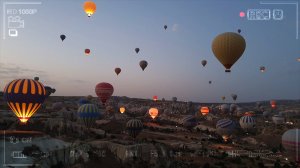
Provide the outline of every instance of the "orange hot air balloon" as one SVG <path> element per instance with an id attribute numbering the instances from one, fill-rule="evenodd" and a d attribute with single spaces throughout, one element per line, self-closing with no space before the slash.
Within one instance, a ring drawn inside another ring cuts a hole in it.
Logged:
<path id="1" fill-rule="evenodd" d="M 230 69 L 235 62 L 241 57 L 244 52 L 246 47 L 246 43 L 245 40 L 240 34 L 232 32 L 227 32 L 219 35 L 213 40 L 212 45 L 211 47 L 213 52 L 216 57 L 226 69 L 225 72 L 230 72 Z"/>
<path id="2" fill-rule="evenodd" d="M 89 17 L 95 13 L 96 9 L 96 4 L 92 1 L 88 1 L 84 2 L 83 8 L 86 13 L 88 16 Z"/>
<path id="3" fill-rule="evenodd" d="M 7 84 L 4 90 L 4 98 L 11 109 L 19 119 L 22 123 L 26 123 L 30 118 L 40 107 L 44 101 L 46 97 L 46 92 L 45 88 L 42 83 L 39 82 L 31 79 L 19 79 L 11 81 L 9 84 Z"/>
<path id="4" fill-rule="evenodd" d="M 149 113 L 152 119 L 155 119 L 157 117 L 158 113 L 158 109 L 156 108 L 150 108 L 149 111 Z"/>
<path id="5" fill-rule="evenodd" d="M 270 104 L 273 109 L 276 108 L 276 101 L 275 100 L 271 100 L 270 103 Z"/>
<path id="6" fill-rule="evenodd" d="M 120 109 L 120 113 L 122 113 L 122 115 L 125 111 L 126 110 L 124 106 L 120 107 L 119 111 Z"/>
<path id="7" fill-rule="evenodd" d="M 153 100 L 156 101 L 158 100 L 158 96 L 153 96 Z"/>
<path id="8" fill-rule="evenodd" d="M 200 111 L 203 116 L 207 115 L 210 111 L 208 107 L 201 107 Z"/>
<path id="9" fill-rule="evenodd" d="M 226 98 L 227 97 L 223 96 L 221 98 L 224 102 Z"/>

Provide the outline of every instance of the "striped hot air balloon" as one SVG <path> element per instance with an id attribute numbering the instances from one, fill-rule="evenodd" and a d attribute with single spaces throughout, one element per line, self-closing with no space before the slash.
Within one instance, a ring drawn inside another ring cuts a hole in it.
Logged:
<path id="1" fill-rule="evenodd" d="M 256 122 L 254 117 L 250 116 L 245 116 L 241 117 L 239 122 L 242 129 L 246 131 L 253 131 L 256 125 Z"/>
<path id="2" fill-rule="evenodd" d="M 46 91 L 43 84 L 37 81 L 30 79 L 16 79 L 7 84 L 4 90 L 4 98 L 11 109 L 19 119 L 22 123 L 26 123 L 35 112 L 39 109 L 41 105 L 44 101 L 46 97 Z"/>
<path id="3" fill-rule="evenodd" d="M 97 95 L 102 103 L 104 105 L 109 98 L 110 98 L 114 91 L 114 89 L 112 85 L 108 83 L 104 82 L 100 83 L 98 83 L 95 88 L 95 91 Z"/>
<path id="4" fill-rule="evenodd" d="M 225 140 L 223 141 L 227 141 L 227 139 L 231 136 L 234 131 L 236 127 L 236 125 L 232 120 L 228 119 L 222 119 L 218 121 L 217 120 L 216 128 L 216 132 Z"/>
<path id="5" fill-rule="evenodd" d="M 136 138 L 142 130 L 143 128 L 143 122 L 142 124 L 141 120 L 135 119 L 136 118 L 129 120 L 126 124 L 126 128 L 128 132 L 128 133 L 131 137 Z"/>
<path id="6" fill-rule="evenodd" d="M 88 128 L 90 128 L 95 122 L 99 117 L 100 115 L 100 111 L 96 105 L 92 104 L 85 104 L 81 105 L 78 109 L 78 115 L 84 125 Z"/>
<path id="7" fill-rule="evenodd" d="M 295 159 L 295 161 L 299 163 L 300 161 L 300 129 L 289 129 L 291 130 L 287 130 L 282 136 L 282 144 L 284 148 L 287 152 L 287 154 L 291 157 Z"/>

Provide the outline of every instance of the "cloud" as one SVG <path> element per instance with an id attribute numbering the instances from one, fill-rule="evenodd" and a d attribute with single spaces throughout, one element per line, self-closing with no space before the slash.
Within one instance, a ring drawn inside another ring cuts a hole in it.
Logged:
<path id="1" fill-rule="evenodd" d="M 25 67 L 23 67 L 13 64 L 8 64 L 0 63 L 0 78 L 3 79 L 11 79 L 29 77 L 27 78 L 32 78 L 35 76 L 33 75 L 47 76 L 47 74 L 43 71 L 30 69 Z"/>
<path id="2" fill-rule="evenodd" d="M 178 31 L 179 25 L 177 24 L 173 24 L 172 29 L 173 33 L 174 32 Z"/>
<path id="3" fill-rule="evenodd" d="M 75 84 L 80 84 L 87 83 L 87 81 L 78 79 L 70 79 L 69 82 Z"/>

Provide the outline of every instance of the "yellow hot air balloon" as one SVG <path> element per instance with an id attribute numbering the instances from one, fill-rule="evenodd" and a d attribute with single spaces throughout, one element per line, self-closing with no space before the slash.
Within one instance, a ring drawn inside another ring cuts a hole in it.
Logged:
<path id="1" fill-rule="evenodd" d="M 226 69 L 225 72 L 230 72 L 230 69 L 235 62 L 242 56 L 246 47 L 246 43 L 245 40 L 240 34 L 232 32 L 226 32 L 221 34 L 216 37 L 215 38 L 212 43 L 212 50 L 217 59 L 223 64 Z"/>
<path id="2" fill-rule="evenodd" d="M 150 108 L 149 110 L 149 114 L 153 120 L 154 119 L 157 117 L 158 113 L 158 109 L 156 108 Z"/>
<path id="3" fill-rule="evenodd" d="M 86 13 L 88 16 L 89 17 L 95 13 L 96 9 L 96 4 L 92 1 L 88 1 L 84 2 L 83 8 Z"/>
<path id="4" fill-rule="evenodd" d="M 120 107 L 119 111 L 120 109 L 120 113 L 122 113 L 122 115 L 125 111 L 126 110 L 124 106 Z"/>

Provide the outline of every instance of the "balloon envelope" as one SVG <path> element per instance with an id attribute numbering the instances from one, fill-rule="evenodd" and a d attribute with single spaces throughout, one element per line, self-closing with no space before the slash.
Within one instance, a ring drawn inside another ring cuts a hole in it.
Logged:
<path id="1" fill-rule="evenodd" d="M 141 60 L 139 64 L 143 71 L 144 71 L 148 64 L 147 61 L 143 60 L 142 61 Z"/>
<path id="2" fill-rule="evenodd" d="M 120 74 L 121 70 L 121 68 L 115 68 L 115 72 L 118 76 Z"/>
<path id="3" fill-rule="evenodd" d="M 60 35 L 61 40 L 64 41 L 66 37 L 65 35 Z"/>
<path id="4" fill-rule="evenodd" d="M 136 138 L 142 130 L 143 128 L 143 122 L 142 124 L 141 120 L 135 119 L 136 118 L 129 120 L 126 124 L 126 128 L 128 132 L 128 133 L 131 137 Z"/>
<path id="5" fill-rule="evenodd" d="M 164 29 L 166 30 L 167 29 L 167 25 L 164 25 Z"/>
<path id="6" fill-rule="evenodd" d="M 154 119 L 157 117 L 158 113 L 158 109 L 156 108 L 150 108 L 149 110 L 149 114 L 153 120 Z"/>
<path id="7" fill-rule="evenodd" d="M 230 69 L 235 62 L 241 57 L 244 52 L 246 47 L 246 43 L 245 40 L 240 34 L 232 32 L 227 32 L 221 34 L 216 37 L 215 38 L 212 43 L 212 50 L 215 56 L 221 63 L 226 68 L 225 72 L 230 72 Z"/>
<path id="8" fill-rule="evenodd" d="M 85 54 L 88 55 L 90 54 L 90 49 L 85 49 Z"/>
<path id="9" fill-rule="evenodd" d="M 26 123 L 30 118 L 40 107 L 44 101 L 46 97 L 46 92 L 45 88 L 42 83 L 39 82 L 31 79 L 16 79 L 7 84 L 4 90 L 4 98 L 8 105 L 22 123 Z"/>
<path id="10" fill-rule="evenodd" d="M 85 104 L 81 105 L 78 109 L 78 116 L 87 128 L 90 128 L 95 122 L 99 117 L 100 116 L 100 112 L 97 106 L 93 104 Z"/>
<path id="11" fill-rule="evenodd" d="M 120 107 L 119 111 L 121 111 L 119 112 L 123 114 L 125 111 L 126 110 L 124 106 L 123 106 L 121 107 Z"/>
<path id="12" fill-rule="evenodd" d="M 104 104 L 105 104 L 107 100 L 111 97 L 114 91 L 114 89 L 112 85 L 110 83 L 102 82 L 103 83 L 98 83 L 95 88 L 95 91 L 97 95 L 100 99 L 100 101 Z"/>
<path id="13" fill-rule="evenodd" d="M 92 1 L 86 1 L 85 3 L 84 1 L 83 8 L 85 12 L 88 16 L 89 17 L 95 13 L 96 9 L 96 4 Z"/>
<path id="14" fill-rule="evenodd" d="M 137 53 L 141 50 L 139 48 L 135 48 L 135 52 Z"/>
<path id="15" fill-rule="evenodd" d="M 263 66 L 261 66 L 260 69 L 261 72 L 265 72 L 265 67 Z"/>
<path id="16" fill-rule="evenodd" d="M 250 131 L 254 130 L 255 126 L 256 126 L 256 122 L 254 117 L 250 116 L 244 116 L 242 117 L 241 117 L 239 122 L 242 129 L 244 129 L 246 131 Z"/>
<path id="17" fill-rule="evenodd" d="M 291 129 L 286 131 L 282 136 L 282 144 L 285 150 L 287 151 L 288 155 L 294 158 L 296 162 L 300 162 L 300 129 L 296 128 L 298 129 Z"/>
<path id="18" fill-rule="evenodd" d="M 207 63 L 207 61 L 206 60 L 202 60 L 201 63 L 203 66 L 204 68 Z"/>
<path id="19" fill-rule="evenodd" d="M 208 114 L 209 114 L 210 111 L 208 107 L 201 107 L 200 111 L 203 116 L 204 114 L 204 116 Z"/>

